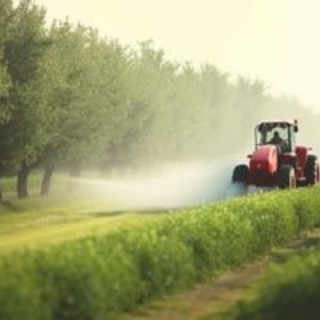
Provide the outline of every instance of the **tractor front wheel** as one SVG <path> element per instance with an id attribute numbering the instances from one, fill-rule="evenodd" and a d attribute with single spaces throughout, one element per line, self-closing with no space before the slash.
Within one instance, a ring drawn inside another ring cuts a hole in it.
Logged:
<path id="1" fill-rule="evenodd" d="M 248 166 L 243 164 L 244 165 L 237 165 L 234 169 L 232 177 L 232 182 L 235 183 L 241 183 L 248 184 L 249 180 L 249 170 Z"/>
<path id="2" fill-rule="evenodd" d="M 280 189 L 284 189 L 287 188 L 291 189 L 292 188 L 296 188 L 296 180 L 295 171 L 293 167 L 289 165 L 284 165 L 282 166 L 281 166 L 279 171 L 278 174 L 278 185 Z"/>

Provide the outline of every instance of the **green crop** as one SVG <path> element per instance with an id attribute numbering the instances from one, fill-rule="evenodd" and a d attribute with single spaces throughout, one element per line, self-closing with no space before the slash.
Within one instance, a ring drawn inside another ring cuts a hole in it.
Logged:
<path id="1" fill-rule="evenodd" d="M 205 205 L 172 213 L 151 223 L 124 227 L 116 230 L 46 248 L 16 252 L 0 258 L 0 319 L 13 320 L 88 320 L 111 319 L 121 312 L 133 310 L 139 304 L 191 285 L 224 269 L 229 268 L 255 258 L 287 240 L 305 228 L 312 228 L 320 223 L 320 191 L 317 187 L 286 192 L 273 192 L 230 200 L 221 203 Z"/>
<path id="2" fill-rule="evenodd" d="M 320 313 L 319 297 L 320 295 L 320 279 L 319 275 L 320 267 L 320 249 L 318 248 L 312 252 L 302 256 L 295 257 L 285 264 L 281 266 L 274 267 L 263 280 L 258 289 L 257 296 L 253 301 L 239 304 L 238 308 L 236 309 L 234 319 L 241 320 L 249 319 L 256 320 L 281 320 L 285 319 L 296 320 L 318 320 Z"/>

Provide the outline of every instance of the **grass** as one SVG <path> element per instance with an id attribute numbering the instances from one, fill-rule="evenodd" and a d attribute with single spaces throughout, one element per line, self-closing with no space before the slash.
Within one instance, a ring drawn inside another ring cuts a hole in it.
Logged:
<path id="1" fill-rule="evenodd" d="M 143 303 L 181 289 L 186 288 L 227 268 L 232 268 L 267 252 L 273 247 L 285 242 L 304 229 L 316 226 L 320 221 L 320 204 L 319 189 L 314 188 L 287 192 L 274 192 L 231 200 L 223 203 L 207 205 L 183 210 L 174 214 L 163 215 L 147 222 L 141 220 L 131 225 L 126 224 L 111 231 L 101 232 L 72 241 L 64 242 L 55 246 L 45 246 L 31 250 L 14 251 L 2 257 L 0 263 L 0 319 L 29 320 L 113 319 L 121 312 L 132 310 Z"/>
<path id="2" fill-rule="evenodd" d="M 64 175 L 56 175 L 54 181 L 52 192 L 47 196 L 44 197 L 37 194 L 40 181 L 40 173 L 36 173 L 30 176 L 30 189 L 31 197 L 24 199 L 17 199 L 14 194 L 14 179 L 8 178 L 1 180 L 1 184 L 5 192 L 6 197 L 5 201 L 0 202 L 0 255 L 7 254 L 17 250 L 23 250 L 29 248 L 45 247 L 49 245 L 56 245 L 65 242 L 100 233 L 105 233 L 126 225 L 136 225 L 161 218 L 162 214 L 156 215 L 151 213 L 143 212 L 138 213 L 121 209 L 122 206 L 106 195 L 96 195 L 91 192 L 87 193 L 87 190 L 77 190 L 70 193 L 69 186 L 70 180 Z"/>
<path id="3" fill-rule="evenodd" d="M 108 232 L 113 231 L 124 226 L 136 226 L 142 223 L 152 222 L 153 220 L 161 218 L 153 214 L 127 213 L 113 216 L 108 214 L 107 214 L 98 218 L 96 217 L 76 217 L 74 221 L 68 217 L 67 221 L 62 222 L 60 218 L 57 222 L 47 222 L 48 217 L 44 222 L 42 221 L 32 222 L 32 224 L 19 224 L 14 230 L 10 230 L 10 226 L 8 224 L 6 228 L 2 228 L 2 233 L 0 236 L 0 255 L 7 254 L 17 250 L 46 247 L 49 245 L 58 245 L 64 242 L 73 241 L 85 237 L 96 235 L 100 233 L 104 234 Z"/>

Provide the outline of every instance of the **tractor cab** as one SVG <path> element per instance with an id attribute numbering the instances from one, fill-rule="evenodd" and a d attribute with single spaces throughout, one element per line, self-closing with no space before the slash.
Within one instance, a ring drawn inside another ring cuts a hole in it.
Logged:
<path id="1" fill-rule="evenodd" d="M 289 152 L 294 152 L 296 147 L 295 134 L 298 130 L 298 126 L 296 121 L 292 123 L 292 122 L 283 121 L 279 122 L 274 121 L 272 122 L 263 122 L 256 126 L 255 131 L 255 142 L 256 150 L 262 146 L 267 145 L 276 145 L 280 153 Z"/>

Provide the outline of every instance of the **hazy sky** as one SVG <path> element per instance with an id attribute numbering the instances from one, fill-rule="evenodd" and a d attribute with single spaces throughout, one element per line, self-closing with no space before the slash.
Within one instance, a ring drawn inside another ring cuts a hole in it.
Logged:
<path id="1" fill-rule="evenodd" d="M 170 58 L 178 60 L 188 60 L 196 64 L 209 62 L 232 75 L 240 74 L 265 80 L 275 93 L 284 93 L 298 97 L 300 101 L 320 111 L 320 0 L 314 0 L 126 0 L 35 0 L 48 9 L 48 17 L 63 18 L 68 15 L 73 22 L 80 21 L 85 24 L 96 27 L 100 30 L 102 35 L 118 38 L 121 42 L 133 45 L 138 41 L 153 39 L 157 47 L 163 48 Z"/>

